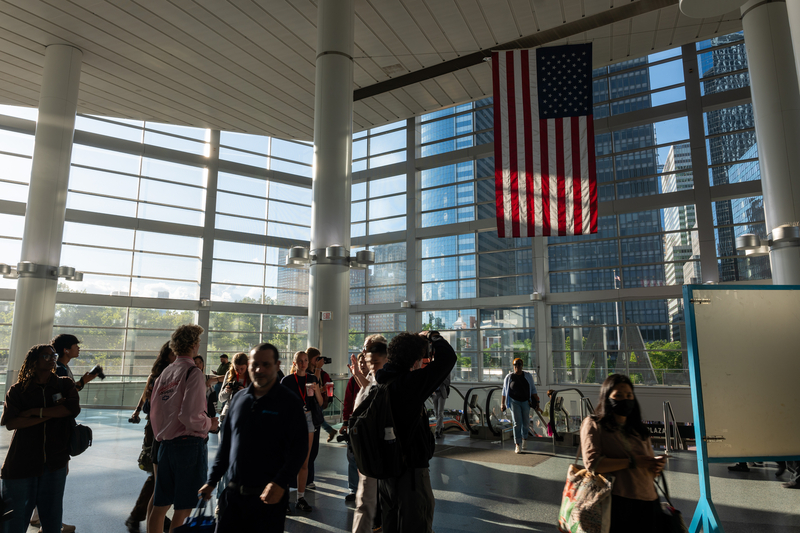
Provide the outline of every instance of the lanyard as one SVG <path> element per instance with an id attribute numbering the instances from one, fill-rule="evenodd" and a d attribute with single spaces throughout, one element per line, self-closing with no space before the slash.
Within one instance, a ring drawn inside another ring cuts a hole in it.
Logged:
<path id="1" fill-rule="evenodd" d="M 300 387 L 299 382 L 299 377 L 295 373 L 295 378 L 301 398 L 303 402 L 305 408 L 307 402 L 306 401 L 306 394 L 305 387 Z M 306 377 L 306 383 L 307 381 L 307 375 Z"/>

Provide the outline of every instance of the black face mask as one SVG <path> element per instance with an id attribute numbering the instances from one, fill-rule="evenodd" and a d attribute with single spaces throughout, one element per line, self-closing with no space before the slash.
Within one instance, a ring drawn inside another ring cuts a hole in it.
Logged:
<path id="1" fill-rule="evenodd" d="M 626 417 L 630 415 L 633 410 L 635 406 L 635 400 L 631 399 L 621 400 L 616 400 L 609 397 L 609 401 L 613 411 L 615 415 Z"/>

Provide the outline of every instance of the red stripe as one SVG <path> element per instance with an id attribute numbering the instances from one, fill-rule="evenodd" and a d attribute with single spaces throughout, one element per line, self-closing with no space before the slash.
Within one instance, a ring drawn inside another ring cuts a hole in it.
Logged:
<path id="1" fill-rule="evenodd" d="M 548 133 L 547 119 L 539 119 L 540 135 L 540 145 L 541 171 L 541 184 L 542 206 L 543 217 L 542 222 L 542 236 L 547 236 L 551 235 L 550 220 L 549 181 Z"/>
<path id="2" fill-rule="evenodd" d="M 499 237 L 505 237 L 504 209 L 503 196 L 502 145 L 502 121 L 498 60 L 499 54 L 495 52 L 492 56 L 493 92 L 495 96 L 493 104 L 494 114 L 494 146 L 495 168 L 495 190 L 496 206 L 497 228 Z"/>
<path id="3" fill-rule="evenodd" d="M 593 115 L 589 114 L 586 119 L 587 121 L 587 135 L 588 157 L 589 190 L 590 198 L 590 215 L 591 219 L 590 226 L 590 233 L 597 233 L 597 218 L 598 214 L 597 209 L 597 185 L 595 159 L 595 141 L 593 121 Z"/>
<path id="4" fill-rule="evenodd" d="M 509 170 L 510 182 L 512 233 L 513 237 L 520 237 L 519 222 L 519 208 L 518 175 L 517 156 L 518 148 L 517 143 L 516 102 L 514 68 L 514 52 L 507 52 L 506 74 L 507 78 L 508 110 L 509 148 Z"/>
<path id="5" fill-rule="evenodd" d="M 532 135 L 533 127 L 531 115 L 531 99 L 529 87 L 532 83 L 529 68 L 529 51 L 525 49 L 522 53 L 523 104 L 524 124 L 524 135 L 526 194 L 527 201 L 524 208 L 527 210 L 527 236 L 534 236 L 535 211 L 533 205 L 533 142 Z"/>
<path id="6" fill-rule="evenodd" d="M 564 151 L 564 142 L 563 119 L 559 118 L 555 120 L 556 159 L 557 187 L 558 235 L 562 236 L 566 234 L 566 193 L 565 174 Z"/>
<path id="7" fill-rule="evenodd" d="M 574 225 L 570 230 L 569 234 L 576 235 L 582 234 L 582 214 L 581 183 L 580 146 L 580 136 L 579 117 L 571 117 L 571 124 L 572 163 L 573 175 L 572 181 L 573 191 L 573 197 Z"/>

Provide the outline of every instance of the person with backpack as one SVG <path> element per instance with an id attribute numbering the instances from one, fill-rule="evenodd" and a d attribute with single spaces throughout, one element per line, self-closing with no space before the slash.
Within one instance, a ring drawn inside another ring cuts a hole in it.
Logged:
<path id="1" fill-rule="evenodd" d="M 358 440 L 356 433 L 369 435 L 368 431 L 359 431 L 359 418 L 367 411 L 375 411 L 371 417 L 383 426 L 383 430 L 371 434 L 379 437 L 372 447 L 381 453 L 368 453 L 369 446 L 353 447 L 360 470 L 368 475 L 373 468 L 377 468 L 378 485 L 383 531 L 387 533 L 407 532 L 430 533 L 432 529 L 435 502 L 430 482 L 429 461 L 433 455 L 435 444 L 424 403 L 450 374 L 458 358 L 449 343 L 436 331 L 423 331 L 419 335 L 403 331 L 389 342 L 387 363 L 374 375 L 378 385 L 352 416 L 351 443 Z M 431 361 L 425 368 L 421 368 L 423 358 L 430 351 Z M 371 409 L 382 405 L 389 408 Z"/>

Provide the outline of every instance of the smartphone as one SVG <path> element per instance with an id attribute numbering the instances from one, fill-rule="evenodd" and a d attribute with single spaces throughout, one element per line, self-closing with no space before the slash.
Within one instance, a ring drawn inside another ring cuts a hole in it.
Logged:
<path id="1" fill-rule="evenodd" d="M 56 403 L 62 399 L 63 397 L 61 393 L 57 393 L 52 396 L 54 404 L 55 403 Z"/>
<path id="2" fill-rule="evenodd" d="M 656 460 L 660 460 L 670 458 L 674 456 L 672 456 L 667 454 L 663 454 L 654 457 Z"/>

